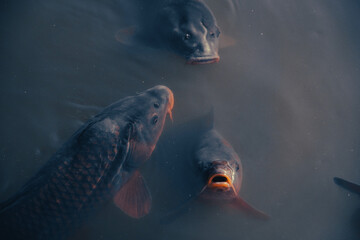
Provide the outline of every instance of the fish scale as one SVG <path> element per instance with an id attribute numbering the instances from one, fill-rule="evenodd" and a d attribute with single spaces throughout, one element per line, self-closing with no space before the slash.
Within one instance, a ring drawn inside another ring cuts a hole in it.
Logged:
<path id="1" fill-rule="evenodd" d="M 52 174 L 46 176 L 46 183 L 34 193 L 27 197 L 27 201 L 22 201 L 17 203 L 19 206 L 5 210 L 3 219 L 7 221 L 1 224 L 11 228 L 19 223 L 21 224 L 22 228 L 15 229 L 19 238 L 28 238 L 36 235 L 46 227 L 47 231 L 42 233 L 41 239 L 45 239 L 49 236 L 53 236 L 53 232 L 59 232 L 63 228 L 68 231 L 69 225 L 77 220 L 79 213 L 79 208 L 87 207 L 81 211 L 86 212 L 87 209 L 92 207 L 94 201 L 98 203 L 108 198 L 113 187 L 110 183 L 113 175 L 105 176 L 105 171 L 109 171 L 111 159 L 114 158 L 108 158 L 108 153 L 114 150 L 113 145 L 108 145 L 99 146 L 95 144 L 92 148 L 93 152 L 82 151 L 74 158 L 70 160 L 71 164 L 68 164 L 69 160 L 63 161 L 59 156 L 54 160 L 50 166 L 45 166 L 37 175 L 50 170 Z M 98 135 L 98 139 L 111 139 L 111 143 L 117 140 L 116 134 L 101 136 Z M 91 164 L 86 160 L 89 154 L 98 159 Z M 63 148 L 61 152 L 67 152 Z M 109 149 L 105 146 L 111 146 Z M 115 156 L 116 152 L 111 154 Z"/>

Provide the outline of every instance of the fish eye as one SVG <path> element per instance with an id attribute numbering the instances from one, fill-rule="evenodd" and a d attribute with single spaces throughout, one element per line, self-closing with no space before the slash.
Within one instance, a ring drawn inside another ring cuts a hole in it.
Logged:
<path id="1" fill-rule="evenodd" d="M 153 125 L 154 124 L 155 125 L 158 121 L 158 117 L 156 114 L 152 119 L 151 121 Z"/>
<path id="2" fill-rule="evenodd" d="M 184 40 L 189 40 L 191 37 L 192 36 L 188 33 L 187 32 L 184 36 Z"/>
<path id="3" fill-rule="evenodd" d="M 159 108 L 160 107 L 159 103 L 155 102 L 153 106 L 156 108 Z"/>
<path id="4" fill-rule="evenodd" d="M 211 38 L 215 38 L 215 33 L 213 32 L 211 32 L 210 35 Z"/>

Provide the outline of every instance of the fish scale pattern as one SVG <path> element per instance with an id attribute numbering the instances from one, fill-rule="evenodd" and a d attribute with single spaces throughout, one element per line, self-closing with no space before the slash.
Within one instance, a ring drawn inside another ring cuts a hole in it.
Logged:
<path id="1" fill-rule="evenodd" d="M 115 183 L 119 186 L 114 186 L 113 181 L 114 177 L 118 175 L 118 171 L 124 158 L 125 142 L 118 138 L 121 134 L 118 125 L 113 132 L 100 131 L 99 127 L 93 126 L 74 137 L 57 152 L 54 156 L 38 173 L 34 178 L 29 181 L 15 199 L 0 214 L 0 230 L 7 233 L 8 239 L 62 239 L 67 236 L 96 208 L 109 199 L 120 186 L 121 180 Z"/>

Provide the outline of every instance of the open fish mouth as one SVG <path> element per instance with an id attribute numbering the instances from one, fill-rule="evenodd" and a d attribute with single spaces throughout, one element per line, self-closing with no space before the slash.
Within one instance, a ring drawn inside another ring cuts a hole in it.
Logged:
<path id="1" fill-rule="evenodd" d="M 187 63 L 190 64 L 207 64 L 219 62 L 220 58 L 218 55 L 214 55 L 216 56 L 212 56 L 196 57 L 191 57 L 187 59 Z"/>
<path id="2" fill-rule="evenodd" d="M 215 174 L 210 177 L 206 186 L 212 189 L 227 190 L 229 190 L 234 188 L 232 183 L 230 179 L 227 175 L 223 174 Z"/>
<path id="3" fill-rule="evenodd" d="M 210 177 L 207 183 L 201 191 L 200 193 L 202 197 L 206 199 L 219 200 L 232 199 L 236 197 L 236 193 L 235 189 L 231 180 L 227 175 L 223 174 L 215 174 L 211 176 Z"/>

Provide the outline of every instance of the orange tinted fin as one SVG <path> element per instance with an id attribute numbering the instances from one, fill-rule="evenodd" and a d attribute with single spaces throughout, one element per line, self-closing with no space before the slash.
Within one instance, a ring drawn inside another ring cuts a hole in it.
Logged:
<path id="1" fill-rule="evenodd" d="M 135 171 L 133 175 L 125 185 L 121 187 L 114 197 L 114 201 L 115 205 L 128 215 L 134 218 L 140 218 L 148 214 L 151 208 L 151 204 L 152 200 L 147 186 L 142 176 L 139 171 Z"/>
<path id="2" fill-rule="evenodd" d="M 246 214 L 251 215 L 257 218 L 265 220 L 269 219 L 269 216 L 261 211 L 258 210 L 253 207 L 240 197 L 236 197 L 231 203 L 231 205 L 236 207 L 240 209 L 246 213 Z"/>
<path id="3" fill-rule="evenodd" d="M 234 46 L 236 44 L 236 40 L 233 38 L 227 35 L 223 34 L 220 37 L 220 44 L 219 48 L 222 49 Z"/>
<path id="4" fill-rule="evenodd" d="M 354 193 L 360 194 L 360 185 L 358 185 L 354 183 L 347 181 L 341 178 L 335 177 L 334 180 L 335 183 L 340 186 Z"/>

